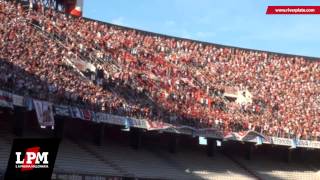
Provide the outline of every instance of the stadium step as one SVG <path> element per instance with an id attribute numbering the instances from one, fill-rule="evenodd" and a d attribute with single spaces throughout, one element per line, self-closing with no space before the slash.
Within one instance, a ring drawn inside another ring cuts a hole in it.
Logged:
<path id="1" fill-rule="evenodd" d="M 259 177 L 259 175 L 250 169 L 248 168 L 239 161 L 238 160 L 234 158 L 230 155 L 226 153 L 223 153 L 223 155 L 232 161 L 236 164 L 241 168 L 248 172 L 250 174 L 254 177 L 258 179 L 262 179 L 263 178 Z"/>
<path id="2" fill-rule="evenodd" d="M 117 165 L 117 164 L 103 156 L 101 156 L 90 149 L 90 147 L 88 147 L 83 143 L 78 142 L 78 140 L 77 140 L 73 138 L 72 137 L 72 141 L 84 150 L 90 154 L 94 156 L 98 159 L 104 162 L 116 170 L 123 176 L 133 177 L 134 175 L 135 174 L 131 174 L 122 168 Z"/>

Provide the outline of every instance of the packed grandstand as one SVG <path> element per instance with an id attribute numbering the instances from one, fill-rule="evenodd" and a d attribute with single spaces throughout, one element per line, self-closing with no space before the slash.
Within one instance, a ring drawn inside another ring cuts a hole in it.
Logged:
<path id="1" fill-rule="evenodd" d="M 262 136 L 315 141 L 320 141 L 320 62 L 318 58 L 305 57 L 231 47 L 172 37 L 114 25 L 80 17 L 76 17 L 40 6 L 29 7 L 16 1 L 6 1 L 0 0 L 0 90 L 21 96 L 60 105 L 77 107 L 92 112 L 98 112 L 141 120 L 178 127 L 191 127 L 195 129 L 213 129 L 227 135 L 233 132 L 240 134 L 252 131 Z M 248 178 L 262 178 L 260 176 L 249 171 Z M 184 173 L 177 179 L 186 179 Z M 184 158 L 175 157 L 180 162 Z M 121 172 L 118 167 L 111 167 Z M 316 179 L 320 176 L 311 176 Z M 232 159 L 233 163 L 239 161 Z M 248 173 L 246 168 L 244 174 Z"/>
<path id="2" fill-rule="evenodd" d="M 320 65 L 318 60 L 309 58 L 233 48 L 157 35 L 126 28 L 119 27 L 82 18 L 76 18 L 51 10 L 42 11 L 41 8 L 33 11 L 25 11 L 21 5 L 8 2 L 1 2 L 1 64 L 1 85 L 12 92 L 60 104 L 70 104 L 84 107 L 94 110 L 103 110 L 112 114 L 125 115 L 134 117 L 167 122 L 178 125 L 190 125 L 196 127 L 214 127 L 226 132 L 232 131 L 236 132 L 254 130 L 263 134 L 281 137 L 292 137 L 296 136 L 302 139 L 317 140 L 320 135 L 320 98 Z M 78 73 L 79 69 L 71 67 L 67 62 L 78 58 L 89 63 L 102 73 L 88 72 L 85 78 Z M 242 99 L 249 99 L 239 102 L 235 101 L 224 95 L 228 92 L 249 92 L 251 96 Z M 21 76 L 20 71 L 24 71 L 31 76 Z M 33 76 L 40 77 L 37 81 Z"/>

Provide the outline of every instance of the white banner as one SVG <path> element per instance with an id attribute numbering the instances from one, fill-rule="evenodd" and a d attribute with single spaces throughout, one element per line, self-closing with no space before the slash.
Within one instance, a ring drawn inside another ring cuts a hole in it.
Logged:
<path id="1" fill-rule="evenodd" d="M 0 107 L 4 107 L 13 108 L 12 94 L 7 92 L 3 91 L 0 90 Z"/>
<path id="2" fill-rule="evenodd" d="M 223 134 L 219 131 L 215 129 L 211 129 L 207 128 L 209 129 L 198 129 L 196 132 L 198 136 L 201 136 L 210 138 L 214 138 L 221 139 L 223 138 Z"/>
<path id="3" fill-rule="evenodd" d="M 95 118 L 97 122 L 101 123 L 105 123 L 119 125 L 124 125 L 125 123 L 125 117 L 108 114 L 102 113 L 96 113 L 96 114 Z"/>
<path id="4" fill-rule="evenodd" d="M 297 140 L 297 147 L 312 148 L 320 149 L 320 143 L 319 141 L 315 141 L 301 140 Z"/>
<path id="5" fill-rule="evenodd" d="M 12 97 L 13 101 L 13 105 L 17 106 L 24 107 L 24 97 L 22 96 L 17 95 L 13 94 Z"/>
<path id="6" fill-rule="evenodd" d="M 144 120 L 137 119 L 133 118 L 131 118 L 131 126 L 133 127 L 146 129 L 147 127 L 146 121 Z"/>
<path id="7" fill-rule="evenodd" d="M 57 115 L 64 116 L 68 116 L 66 117 L 70 116 L 70 111 L 69 106 L 62 105 L 58 105 L 56 106 L 55 107 L 55 112 Z"/>
<path id="8" fill-rule="evenodd" d="M 36 112 L 38 121 L 41 127 L 42 126 L 54 126 L 54 125 L 53 107 L 51 103 L 44 101 L 33 100 L 34 105 Z"/>
<path id="9" fill-rule="evenodd" d="M 107 114 L 107 119 L 102 122 L 113 124 L 120 125 L 124 125 L 125 123 L 125 117 L 118 116 L 114 115 Z"/>
<path id="10" fill-rule="evenodd" d="M 104 113 L 99 112 L 95 114 L 94 119 L 93 121 L 98 123 L 103 122 L 107 120 L 107 115 Z"/>
<path id="11" fill-rule="evenodd" d="M 283 138 L 275 137 L 270 138 L 272 139 L 272 144 L 286 146 L 292 146 L 292 139 Z"/>

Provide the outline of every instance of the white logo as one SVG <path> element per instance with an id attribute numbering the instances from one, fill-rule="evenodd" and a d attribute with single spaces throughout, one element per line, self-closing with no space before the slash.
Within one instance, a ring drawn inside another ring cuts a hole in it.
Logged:
<path id="1" fill-rule="evenodd" d="M 31 170 L 35 168 L 49 168 L 48 163 L 49 165 L 48 158 L 48 152 L 26 152 L 25 157 L 23 160 L 21 156 L 22 153 L 20 152 L 16 152 L 16 168 L 18 168 L 24 170 Z"/>

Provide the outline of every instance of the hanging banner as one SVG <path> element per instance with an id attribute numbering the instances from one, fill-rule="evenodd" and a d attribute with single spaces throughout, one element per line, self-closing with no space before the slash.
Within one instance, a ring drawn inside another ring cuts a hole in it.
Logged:
<path id="1" fill-rule="evenodd" d="M 80 108 L 74 107 L 70 107 L 70 111 L 71 111 L 72 118 L 84 119 L 83 116 L 82 112 L 78 109 Z"/>
<path id="2" fill-rule="evenodd" d="M 179 127 L 174 127 L 169 131 L 174 132 L 172 129 L 176 129 L 178 133 L 179 132 L 181 134 L 189 135 L 193 135 L 191 136 L 194 137 L 198 136 L 197 128 L 196 130 L 195 128 L 188 126 L 177 126 Z"/>
<path id="3" fill-rule="evenodd" d="M 107 114 L 107 119 L 104 121 L 102 122 L 107 123 L 118 125 L 124 125 L 125 123 L 125 117 L 118 116 L 114 115 Z"/>
<path id="4" fill-rule="evenodd" d="M 51 103 L 44 101 L 33 100 L 34 105 L 36 112 L 38 121 L 40 126 L 54 126 L 54 125 L 53 107 Z"/>
<path id="5" fill-rule="evenodd" d="M 272 144 L 286 146 L 292 146 L 292 139 L 282 138 L 276 137 L 272 137 L 271 140 L 272 140 Z"/>
<path id="6" fill-rule="evenodd" d="M 14 108 L 13 107 L 13 105 L 12 94 L 7 92 L 3 91 L 0 90 L 0 107 Z"/>
<path id="7" fill-rule="evenodd" d="M 70 111 L 70 110 L 69 106 L 61 105 L 56 105 L 58 106 L 54 106 L 55 112 L 55 114 L 62 116 L 67 116 L 65 117 L 71 116 Z"/>
<path id="8" fill-rule="evenodd" d="M 124 125 L 130 128 L 131 127 L 133 127 L 133 119 L 132 119 L 128 117 L 126 118 L 125 119 L 125 124 Z"/>
<path id="9" fill-rule="evenodd" d="M 261 137 L 261 138 L 265 139 L 263 135 L 262 134 L 255 131 L 248 131 L 245 135 L 241 140 L 244 141 L 251 142 L 255 142 L 256 144 L 257 140 L 257 137 Z"/>
<path id="10" fill-rule="evenodd" d="M 93 119 L 94 122 L 98 123 L 103 122 L 107 120 L 107 114 L 99 112 L 97 113 L 95 113 L 95 115 Z"/>
<path id="11" fill-rule="evenodd" d="M 146 122 L 147 121 L 138 119 L 132 118 L 131 119 L 131 127 L 141 128 L 146 129 L 147 127 Z"/>
<path id="12" fill-rule="evenodd" d="M 24 100 L 24 105 L 27 109 L 28 111 L 32 111 L 33 109 L 33 99 L 29 97 L 25 97 Z"/>
<path id="13" fill-rule="evenodd" d="M 12 97 L 13 101 L 13 105 L 15 106 L 24 107 L 24 97 L 22 96 L 17 95 L 13 94 Z"/>
<path id="14" fill-rule="evenodd" d="M 263 138 L 259 136 L 257 136 L 256 139 L 256 145 L 262 145 L 263 143 Z"/>
<path id="15" fill-rule="evenodd" d="M 293 149 L 297 148 L 297 143 L 298 139 L 294 138 L 295 139 L 291 139 L 291 147 L 289 148 Z"/>
<path id="16" fill-rule="evenodd" d="M 123 127 L 122 131 L 130 131 L 130 127 L 132 127 L 132 122 L 130 118 L 125 118 L 124 121 L 124 129 Z"/>
<path id="17" fill-rule="evenodd" d="M 264 144 L 271 144 L 272 141 L 270 136 L 264 136 L 263 143 Z"/>
<path id="18" fill-rule="evenodd" d="M 173 126 L 167 123 L 154 121 L 147 121 L 147 129 L 150 130 L 156 130 L 167 129 Z"/>
<path id="19" fill-rule="evenodd" d="M 320 149 L 320 141 L 315 141 L 285 138 L 265 136 L 262 134 L 254 131 L 232 132 L 227 132 L 223 135 L 221 131 L 212 128 L 198 129 L 188 126 L 176 126 L 162 122 L 139 119 L 108 114 L 100 112 L 95 112 L 88 110 L 62 105 L 55 105 L 54 110 L 55 114 L 68 117 L 91 121 L 98 123 L 105 123 L 129 127 L 133 127 L 151 130 L 156 130 L 189 135 L 194 137 L 199 136 L 209 138 L 223 139 L 225 141 L 232 140 L 239 141 L 252 142 L 258 145 L 265 144 L 272 144 L 276 145 L 287 146 L 290 148 L 307 148 Z M 26 107 L 30 111 L 34 108 L 36 111 L 38 121 L 41 126 L 54 126 L 53 104 L 45 101 L 35 100 L 29 97 L 25 97 L 0 90 L 0 107 L 6 107 L 13 108 L 13 106 L 17 106 Z"/>
<path id="20" fill-rule="evenodd" d="M 313 148 L 320 149 L 320 141 L 315 141 L 301 140 L 297 140 L 297 147 L 309 148 Z"/>
<path id="21" fill-rule="evenodd" d="M 223 139 L 223 134 L 219 131 L 215 129 L 211 129 L 207 128 L 208 129 L 198 129 L 196 132 L 196 133 L 198 136 L 211 137 L 209 138 Z"/>
<path id="22" fill-rule="evenodd" d="M 81 109 L 81 110 L 83 117 L 84 120 L 91 121 L 93 118 L 93 112 L 89 110 Z"/>
<path id="23" fill-rule="evenodd" d="M 246 134 L 245 132 L 231 132 L 227 133 L 224 137 L 224 140 L 242 140 L 243 136 L 244 138 Z"/>

